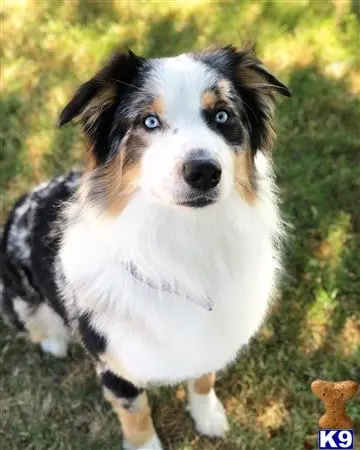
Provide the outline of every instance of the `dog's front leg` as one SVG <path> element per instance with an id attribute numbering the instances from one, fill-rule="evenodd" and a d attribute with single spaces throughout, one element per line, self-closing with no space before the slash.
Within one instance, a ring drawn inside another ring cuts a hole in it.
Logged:
<path id="1" fill-rule="evenodd" d="M 212 437 L 223 437 L 228 429 L 228 423 L 225 411 L 223 406 L 216 394 L 214 389 L 216 376 L 215 373 L 209 373 L 188 382 L 189 411 L 195 423 L 196 428 L 199 433 Z"/>
<path id="2" fill-rule="evenodd" d="M 87 351 L 93 356 L 98 376 L 102 384 L 105 398 L 109 401 L 118 417 L 121 425 L 124 439 L 124 450 L 162 450 L 161 444 L 154 427 L 151 416 L 151 411 L 148 402 L 146 393 L 143 388 L 137 386 L 128 374 L 118 358 L 111 353 L 107 351 L 107 340 L 104 334 L 100 334 L 95 328 L 88 315 L 80 319 L 79 331 L 82 342 Z"/>
<path id="3" fill-rule="evenodd" d="M 157 436 L 151 417 L 151 411 L 148 402 L 146 392 L 142 389 L 135 386 L 134 384 L 109 370 L 106 370 L 99 373 L 106 400 L 110 402 L 119 419 L 121 425 L 124 438 L 124 450 L 161 450 L 162 448 L 159 438 Z"/>

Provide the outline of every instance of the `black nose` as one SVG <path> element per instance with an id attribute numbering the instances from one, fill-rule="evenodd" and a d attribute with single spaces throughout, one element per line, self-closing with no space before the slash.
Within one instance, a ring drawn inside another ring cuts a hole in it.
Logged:
<path id="1" fill-rule="evenodd" d="M 221 168 L 219 164 L 215 160 L 206 158 L 207 159 L 191 159 L 184 163 L 183 168 L 183 175 L 186 182 L 193 188 L 205 191 L 213 188 L 219 183 L 221 176 Z"/>

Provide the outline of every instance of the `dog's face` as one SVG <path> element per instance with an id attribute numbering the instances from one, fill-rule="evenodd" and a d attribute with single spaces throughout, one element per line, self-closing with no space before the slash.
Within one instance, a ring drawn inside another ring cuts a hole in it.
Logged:
<path id="1" fill-rule="evenodd" d="M 119 213 L 134 192 L 140 190 L 152 200 L 185 207 L 204 207 L 224 200 L 235 188 L 246 202 L 252 203 L 257 195 L 253 160 L 257 150 L 267 151 L 271 145 L 273 93 L 277 92 L 289 96 L 289 90 L 273 76 L 249 50 L 238 51 L 231 47 L 210 50 L 197 54 L 184 54 L 176 57 L 146 60 L 131 54 L 116 54 L 102 70 L 80 88 L 60 116 L 60 126 L 79 115 L 90 144 L 88 175 L 85 179 L 87 196 L 95 202 L 100 202 L 113 214 Z"/>

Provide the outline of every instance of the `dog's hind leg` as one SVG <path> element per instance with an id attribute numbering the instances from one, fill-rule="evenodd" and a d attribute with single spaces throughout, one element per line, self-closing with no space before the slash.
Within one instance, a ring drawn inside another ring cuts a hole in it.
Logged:
<path id="1" fill-rule="evenodd" d="M 34 281 L 29 256 L 31 252 L 26 243 L 22 242 L 23 246 L 22 253 L 17 254 L 12 247 L 12 253 L 8 251 L 8 240 L 4 240 L 3 236 L 0 235 L 0 312 L 7 323 L 14 326 L 20 331 L 27 331 L 31 341 L 40 345 L 44 351 L 52 354 L 58 357 L 62 357 L 66 356 L 70 333 L 62 318 L 51 306 L 47 304 L 44 297 L 39 291 Z M 18 232 L 13 239 L 12 245 L 21 243 L 21 238 L 25 239 L 26 235 L 24 232 Z"/>
<path id="2" fill-rule="evenodd" d="M 22 323 L 29 334 L 31 341 L 39 344 L 44 352 L 50 353 L 57 357 L 65 357 L 67 353 L 67 349 L 70 338 L 70 333 L 63 320 L 51 307 L 44 302 L 37 305 L 31 305 L 20 297 L 13 297 L 13 309 L 17 316 L 18 320 Z"/>
<path id="3" fill-rule="evenodd" d="M 210 373 L 188 382 L 189 411 L 195 423 L 196 428 L 199 433 L 212 437 L 222 437 L 228 431 L 228 423 L 225 411 L 223 406 L 216 394 L 214 389 L 215 383 L 215 373 Z"/>
<path id="4" fill-rule="evenodd" d="M 115 374 L 109 370 L 104 370 L 100 375 L 106 400 L 109 401 L 118 417 L 121 425 L 124 438 L 124 442 L 123 446 L 124 450 L 161 450 L 162 448 L 160 441 L 157 435 L 152 421 L 150 408 L 148 402 L 146 392 L 129 381 Z"/>

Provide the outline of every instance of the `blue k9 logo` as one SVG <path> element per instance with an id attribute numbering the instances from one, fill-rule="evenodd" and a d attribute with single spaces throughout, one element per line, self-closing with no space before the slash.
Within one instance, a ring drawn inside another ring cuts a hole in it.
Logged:
<path id="1" fill-rule="evenodd" d="M 318 432 L 318 450 L 327 449 L 347 449 L 354 450 L 354 434 L 353 430 L 329 430 L 323 429 Z"/>

